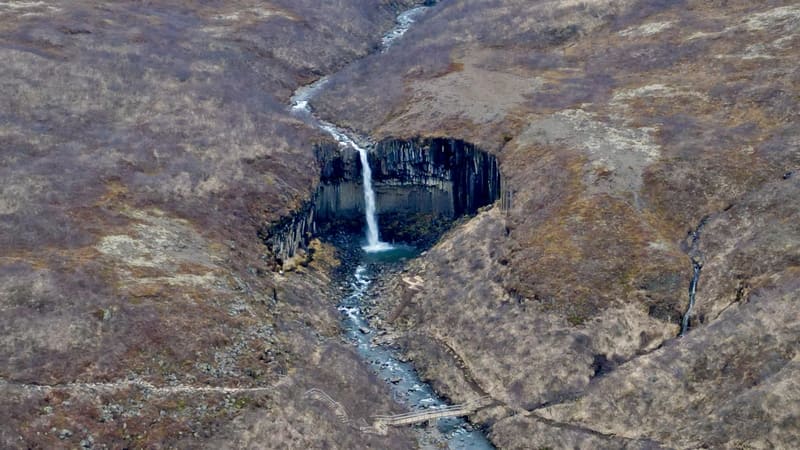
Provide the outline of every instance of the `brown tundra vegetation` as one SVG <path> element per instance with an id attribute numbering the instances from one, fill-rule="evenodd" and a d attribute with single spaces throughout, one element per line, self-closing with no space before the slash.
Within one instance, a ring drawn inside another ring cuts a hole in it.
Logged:
<path id="1" fill-rule="evenodd" d="M 424 2 L 410 0 L 138 1 L 0 1 L 0 448 L 413 448 L 419 444 L 412 428 L 391 428 L 386 436 L 360 432 L 302 394 L 315 387 L 330 395 L 355 419 L 404 411 L 343 338 L 331 283 L 340 255 L 328 243 L 312 240 L 295 271 L 282 271 L 258 233 L 306 206 L 320 180 L 315 148 L 332 143 L 330 137 L 288 111 L 294 90 L 328 74 L 331 79 L 311 102 L 317 116 L 376 140 L 450 138 L 472 143 L 498 158 L 505 200 L 456 222 L 428 252 L 409 263 L 404 276 L 421 275 L 424 285 L 409 298 L 395 275 L 380 282 L 384 298 L 374 319 L 439 393 L 456 404 L 489 395 L 492 403 L 469 416 L 498 448 L 794 448 L 800 437 L 800 4 L 791 0 L 440 0 L 387 52 L 378 51 L 398 12 Z M 696 292 L 686 332 L 679 336 L 695 273 Z"/>

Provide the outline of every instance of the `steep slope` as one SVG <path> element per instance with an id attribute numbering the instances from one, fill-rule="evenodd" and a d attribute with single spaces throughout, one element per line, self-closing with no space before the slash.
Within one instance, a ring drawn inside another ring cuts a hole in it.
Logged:
<path id="1" fill-rule="evenodd" d="M 619 1 L 486 1 L 443 2 L 388 54 L 374 55 L 336 76 L 313 107 L 327 119 L 377 137 L 452 137 L 478 144 L 499 157 L 507 209 L 496 206 L 454 230 L 408 270 L 425 278 L 424 289 L 409 302 L 401 299 L 402 283 L 388 284 L 387 293 L 398 292 L 383 313 L 419 367 L 445 393 L 458 402 L 482 390 L 506 405 L 474 417 L 492 424 L 492 438 L 503 447 L 672 447 L 791 446 L 800 436 L 796 403 L 797 284 L 800 256 L 796 171 L 800 169 L 799 82 L 796 66 L 800 39 L 800 10 L 795 2 Z M 677 340 L 694 266 L 702 268 L 687 336 Z"/>
<path id="2" fill-rule="evenodd" d="M 338 339 L 338 317 L 325 291 L 334 259 L 322 246 L 315 263 L 290 277 L 272 272 L 271 259 L 256 230 L 294 210 L 315 188 L 313 144 L 325 137 L 288 113 L 286 104 L 293 89 L 374 50 L 399 11 L 412 1 L 174 2 L 41 1 L 0 3 L 0 226 L 0 448 L 116 447 L 199 447 L 213 436 L 244 446 L 287 448 L 340 444 L 350 447 L 406 448 L 410 441 L 396 433 L 380 438 L 354 433 L 323 406 L 302 399 L 311 386 L 329 391 L 356 417 L 392 409 L 387 392 Z M 255 422 L 269 424 L 255 431 L 247 428 Z"/>

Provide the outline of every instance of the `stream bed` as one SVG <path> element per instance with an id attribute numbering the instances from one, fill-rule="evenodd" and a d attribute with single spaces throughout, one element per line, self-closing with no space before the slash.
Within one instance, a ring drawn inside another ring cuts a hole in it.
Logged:
<path id="1" fill-rule="evenodd" d="M 365 311 L 369 303 L 381 301 L 372 287 L 376 278 L 401 269 L 407 260 L 418 255 L 418 251 L 413 247 L 396 245 L 390 250 L 368 253 L 353 245 L 354 251 L 346 252 L 349 260 L 343 264 L 340 282 L 344 285 L 343 296 L 339 304 L 344 338 L 354 345 L 358 353 L 376 375 L 390 386 L 395 401 L 405 406 L 411 411 L 429 410 L 449 406 L 448 402 L 437 395 L 431 386 L 420 379 L 412 364 L 403 361 L 398 350 L 388 345 L 374 344 L 373 339 L 382 331 L 372 328 Z M 421 448 L 478 449 L 490 449 L 494 448 L 480 429 L 476 429 L 463 418 L 436 419 L 435 423 L 412 426 L 415 430 Z M 358 241 L 358 237 L 352 236 L 352 241 Z"/>
<path id="2" fill-rule="evenodd" d="M 450 406 L 448 402 L 438 396 L 430 385 L 422 381 L 411 364 L 402 360 L 398 350 L 388 345 L 376 344 L 372 340 L 381 332 L 371 327 L 365 309 L 371 303 L 380 301 L 373 287 L 374 281 L 395 269 L 399 270 L 410 259 L 418 256 L 419 251 L 412 247 L 382 242 L 379 237 L 379 229 L 375 215 L 375 196 L 371 186 L 371 173 L 367 156 L 374 146 L 366 136 L 360 136 L 315 116 L 311 103 L 334 73 L 296 90 L 290 101 L 289 107 L 294 114 L 309 124 L 326 132 L 344 148 L 351 148 L 359 152 L 361 159 L 366 210 L 365 219 L 367 224 L 366 241 L 357 236 L 341 237 L 345 240 L 337 245 L 344 255 L 339 281 L 341 285 L 339 307 L 344 338 L 355 346 L 357 352 L 379 378 L 385 381 L 391 389 L 395 401 L 413 411 L 428 410 Z M 464 418 L 441 418 L 430 424 L 414 425 L 420 447 L 424 449 L 494 449 L 485 434 L 468 423 Z M 399 14 L 394 28 L 383 36 L 380 52 L 386 52 L 410 29 L 414 22 L 430 10 L 430 6 L 419 6 Z"/>

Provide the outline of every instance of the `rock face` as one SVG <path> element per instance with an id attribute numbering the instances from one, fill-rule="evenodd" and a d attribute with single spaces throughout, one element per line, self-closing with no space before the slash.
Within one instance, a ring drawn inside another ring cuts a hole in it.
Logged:
<path id="1" fill-rule="evenodd" d="M 486 392 L 504 406 L 477 414 L 473 419 L 491 424 L 491 438 L 503 448 L 672 448 L 793 447 L 800 437 L 797 377 L 797 285 L 800 252 L 796 194 L 800 152 L 798 50 L 800 11 L 794 2 L 604 0 L 588 2 L 557 1 L 479 0 L 471 2 L 443 2 L 388 53 L 368 58 L 334 76 L 313 106 L 321 117 L 379 138 L 390 136 L 450 137 L 475 143 L 497 156 L 511 203 L 506 211 L 494 208 L 457 227 L 409 269 L 425 278 L 425 288 L 410 302 L 400 299 L 400 281 L 386 290 L 399 293 L 384 308 L 384 315 L 425 375 L 456 402 Z M 676 339 L 687 302 L 694 264 L 702 265 L 690 329 L 684 338 Z M 693 231 L 705 222 L 697 242 Z"/>
<path id="2" fill-rule="evenodd" d="M 393 212 L 429 212 L 453 218 L 465 214 L 473 214 L 481 207 L 492 203 L 500 197 L 500 176 L 496 158 L 468 143 L 452 139 L 420 139 L 407 141 L 391 139 L 379 142 L 369 154 L 369 163 L 372 170 L 378 213 Z M 322 169 L 321 181 L 316 201 L 317 217 L 322 220 L 338 216 L 362 215 L 364 208 L 363 188 L 361 186 L 361 165 L 356 150 L 330 150 L 319 152 Z"/>
<path id="3" fill-rule="evenodd" d="M 490 204 L 501 197 L 501 178 L 496 158 L 468 143 L 453 139 L 425 139 L 405 140 L 387 139 L 376 144 L 368 157 L 373 176 L 373 188 L 376 194 L 377 215 L 384 220 L 383 235 L 385 239 L 417 243 L 434 242 L 451 221 L 461 216 L 475 214 L 479 208 Z M 315 151 L 320 168 L 320 181 L 313 198 L 292 214 L 263 229 L 262 236 L 282 263 L 293 258 L 299 249 L 304 249 L 315 234 L 324 230 L 352 228 L 359 231 L 363 226 L 364 198 L 360 158 L 356 150 L 321 144 Z M 429 226 L 431 220 L 439 221 L 433 227 Z"/>
<path id="4" fill-rule="evenodd" d="M 380 142 L 370 160 L 379 195 L 383 187 L 398 184 L 402 186 L 432 186 L 449 193 L 448 198 L 428 200 L 425 196 L 413 192 L 404 198 L 393 199 L 386 195 L 378 200 L 384 200 L 389 206 L 383 206 L 382 202 L 377 202 L 388 211 L 406 211 L 414 212 L 430 208 L 434 212 L 453 217 L 476 213 L 478 208 L 491 204 L 500 197 L 501 180 L 496 158 L 468 143 L 453 139 L 422 139 L 407 141 L 394 139 Z"/>

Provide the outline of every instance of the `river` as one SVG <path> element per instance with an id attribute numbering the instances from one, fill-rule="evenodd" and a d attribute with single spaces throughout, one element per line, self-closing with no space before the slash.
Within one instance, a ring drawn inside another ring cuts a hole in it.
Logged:
<path id="1" fill-rule="evenodd" d="M 361 156 L 364 178 L 363 182 L 366 208 L 364 245 L 359 245 L 362 238 L 353 235 L 345 245 L 357 250 L 343 253 L 353 260 L 344 262 L 345 274 L 339 278 L 346 288 L 338 306 L 342 316 L 342 326 L 344 338 L 353 344 L 360 356 L 391 389 L 395 400 L 412 411 L 430 410 L 450 406 L 447 402 L 436 394 L 432 387 L 420 379 L 412 364 L 402 361 L 397 348 L 373 343 L 373 338 L 381 332 L 371 327 L 365 313 L 365 305 L 381 301 L 372 289 L 375 279 L 388 271 L 399 268 L 418 253 L 413 247 L 388 244 L 379 240 L 379 228 L 375 214 L 375 201 L 371 186 L 369 165 L 366 156 L 373 146 L 366 137 L 356 136 L 332 124 L 314 116 L 310 103 L 315 95 L 323 89 L 329 78 L 325 77 L 309 85 L 299 88 L 292 97 L 290 107 L 295 114 L 331 135 L 341 146 L 356 149 Z M 437 419 L 435 426 L 414 426 L 420 448 L 430 449 L 446 447 L 452 449 L 490 449 L 494 448 L 481 430 L 475 428 L 462 418 Z M 381 52 L 388 52 L 391 47 L 429 7 L 418 7 L 402 13 L 398 16 L 395 27 L 383 36 Z"/>

